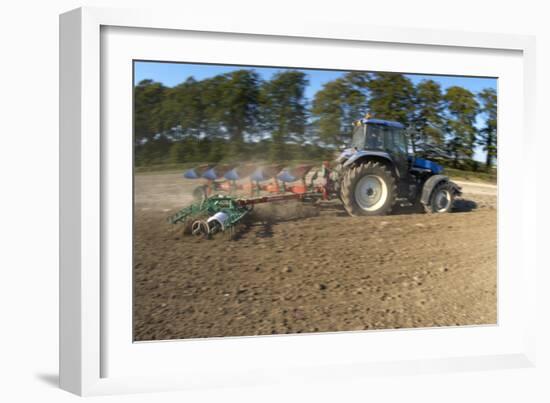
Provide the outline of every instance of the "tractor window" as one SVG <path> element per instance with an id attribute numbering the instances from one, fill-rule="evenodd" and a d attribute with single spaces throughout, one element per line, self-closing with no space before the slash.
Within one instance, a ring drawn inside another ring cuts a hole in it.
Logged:
<path id="1" fill-rule="evenodd" d="M 403 154 L 408 154 L 408 144 L 406 135 L 402 129 L 394 128 L 390 128 L 390 135 L 387 137 L 390 143 L 388 147 L 389 148 L 394 151 Z"/>
<path id="2" fill-rule="evenodd" d="M 384 150 L 385 146 L 386 139 L 388 131 L 388 127 L 380 125 L 370 124 L 368 127 L 366 139 L 366 149 L 373 150 Z"/>
<path id="3" fill-rule="evenodd" d="M 358 126 L 354 126 L 352 141 L 352 147 L 357 148 L 355 149 L 361 150 L 364 148 L 365 144 L 365 127 L 364 125 L 360 125 Z"/>

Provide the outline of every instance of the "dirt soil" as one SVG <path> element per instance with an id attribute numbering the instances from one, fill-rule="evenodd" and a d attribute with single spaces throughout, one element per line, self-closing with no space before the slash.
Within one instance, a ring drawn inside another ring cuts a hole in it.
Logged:
<path id="1" fill-rule="evenodd" d="M 168 224 L 165 218 L 191 202 L 190 193 L 198 182 L 182 179 L 180 174 L 138 174 L 135 179 L 134 274 L 134 340 L 148 340 L 378 329 L 495 324 L 497 320 L 496 209 L 496 189 L 495 185 L 461 182 L 464 192 L 453 213 L 438 215 L 411 213 L 404 209 L 387 217 L 349 217 L 338 203 L 331 202 L 317 208 L 296 203 L 258 206 L 253 220 L 240 228 L 234 241 L 222 235 L 206 240 L 182 234 L 182 226 Z"/>

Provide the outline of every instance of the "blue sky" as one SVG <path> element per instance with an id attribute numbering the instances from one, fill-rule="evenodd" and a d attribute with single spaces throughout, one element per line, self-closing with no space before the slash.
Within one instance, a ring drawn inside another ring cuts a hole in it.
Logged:
<path id="1" fill-rule="evenodd" d="M 144 79 L 151 79 L 170 87 L 181 83 L 191 76 L 199 80 L 230 72 L 237 69 L 250 68 L 246 66 L 212 65 L 200 64 L 138 61 L 134 63 L 134 85 Z M 405 74 L 415 84 L 426 79 L 431 79 L 439 83 L 443 89 L 456 85 L 467 89 L 474 93 L 478 93 L 485 88 L 497 89 L 497 79 L 493 78 L 475 77 L 449 76 L 414 74 Z M 326 83 L 342 76 L 346 71 L 304 69 L 293 69 L 302 71 L 307 75 L 309 83 L 305 93 L 306 98 L 311 101 L 315 93 Z M 253 67 L 263 80 L 268 80 L 276 73 L 286 68 L 280 68 L 264 67 Z M 484 160 L 484 151 L 477 149 L 474 158 Z M 479 120 L 477 124 L 483 124 Z"/>
<path id="2" fill-rule="evenodd" d="M 241 66 L 209 65 L 199 64 L 155 62 L 135 62 L 134 85 L 144 79 L 151 79 L 162 83 L 167 86 L 172 87 L 184 81 L 191 76 L 198 80 L 230 72 L 237 69 L 248 68 Z M 488 78 L 410 74 L 406 74 L 415 84 L 425 79 L 431 79 L 440 83 L 443 89 L 457 85 L 476 93 L 485 88 L 496 88 L 497 80 L 493 78 Z M 314 94 L 327 82 L 331 81 L 343 75 L 346 71 L 302 69 L 294 69 L 302 71 L 308 76 L 309 85 L 306 91 L 306 97 L 311 100 Z M 263 80 L 267 80 L 285 68 L 254 67 Z"/>

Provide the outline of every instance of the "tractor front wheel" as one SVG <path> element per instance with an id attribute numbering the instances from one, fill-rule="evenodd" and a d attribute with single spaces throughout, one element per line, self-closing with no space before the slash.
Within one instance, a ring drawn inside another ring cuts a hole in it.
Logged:
<path id="1" fill-rule="evenodd" d="M 390 170 L 382 163 L 373 161 L 369 161 L 347 170 L 342 181 L 340 194 L 344 206 L 346 210 L 350 215 L 355 216 L 383 215 L 389 213 L 395 201 L 396 195 L 396 181 Z"/>
<path id="2" fill-rule="evenodd" d="M 454 202 L 455 190 L 449 182 L 445 181 L 437 185 L 432 192 L 429 203 L 424 207 L 428 213 L 446 213 L 451 211 Z"/>

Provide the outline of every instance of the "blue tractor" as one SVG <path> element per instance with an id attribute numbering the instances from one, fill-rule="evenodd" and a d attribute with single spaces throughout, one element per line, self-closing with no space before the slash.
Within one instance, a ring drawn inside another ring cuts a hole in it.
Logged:
<path id="1" fill-rule="evenodd" d="M 338 193 L 347 212 L 353 216 L 383 215 L 391 212 L 394 207 L 405 204 L 418 206 L 430 213 L 448 213 L 452 208 L 455 197 L 461 196 L 461 188 L 442 174 L 444 168 L 433 161 L 416 157 L 409 147 L 409 137 L 402 123 L 370 118 L 368 114 L 367 117 L 354 122 L 351 146 L 344 150 L 338 157 Z"/>

